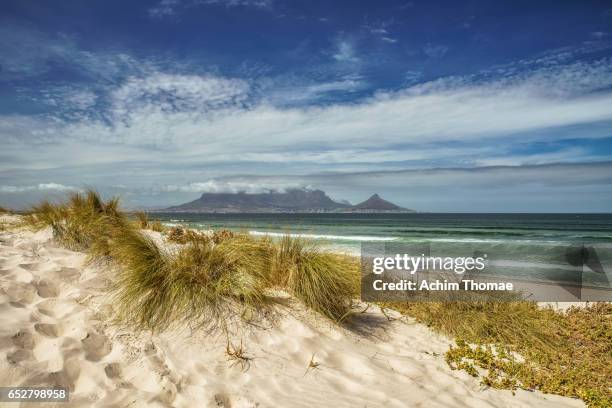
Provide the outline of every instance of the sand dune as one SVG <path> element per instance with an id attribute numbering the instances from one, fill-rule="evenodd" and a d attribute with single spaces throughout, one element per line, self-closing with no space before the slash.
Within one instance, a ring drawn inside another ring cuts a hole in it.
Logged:
<path id="1" fill-rule="evenodd" d="M 435 407 L 544 407 L 583 406 L 582 401 L 535 392 L 486 389 L 466 373 L 450 370 L 443 357 L 450 340 L 434 333 L 424 326 L 397 315 L 391 322 L 374 305 L 358 315 L 350 328 L 341 328 L 303 308 L 287 296 L 275 309 L 275 313 L 255 325 L 235 326 L 230 336 L 232 347 L 243 346 L 250 361 L 233 360 L 226 355 L 227 340 L 221 333 L 185 328 L 160 333 L 136 332 L 111 323 L 112 303 L 105 294 L 112 279 L 111 267 L 85 265 L 85 254 L 65 250 L 55 244 L 50 231 L 4 230 L 0 235 L 0 385 L 59 385 L 71 389 L 70 402 L 56 404 L 62 407 L 138 407 L 142 406 L 203 407 Z M 16 222 L 16 217 L 2 216 L 2 223 Z"/>

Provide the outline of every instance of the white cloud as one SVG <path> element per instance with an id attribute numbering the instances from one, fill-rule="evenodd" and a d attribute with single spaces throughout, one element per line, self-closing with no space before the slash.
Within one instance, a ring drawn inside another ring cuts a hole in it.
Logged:
<path id="1" fill-rule="evenodd" d="M 428 57 L 433 58 L 441 58 L 449 51 L 449 47 L 444 45 L 436 45 L 428 43 L 423 47 L 423 51 Z"/>
<path id="2" fill-rule="evenodd" d="M 217 109 L 238 104 L 245 101 L 248 95 L 249 86 L 245 81 L 211 76 L 183 75 L 160 73 L 155 73 L 145 77 L 130 77 L 119 87 L 111 92 L 112 112 L 119 117 L 124 118 L 138 112 L 147 114 L 157 112 L 187 112 L 192 111 L 205 112 L 212 109 Z"/>
<path id="3" fill-rule="evenodd" d="M 341 39 L 337 41 L 335 45 L 336 49 L 333 55 L 334 59 L 340 62 L 349 62 L 354 63 L 359 62 L 360 59 L 357 57 L 354 44 L 350 41 Z"/>
<path id="4" fill-rule="evenodd" d="M 80 190 L 79 188 L 60 184 L 51 182 L 52 183 L 43 183 L 35 185 L 19 186 L 4 185 L 0 185 L 0 193 L 20 193 L 36 191 L 58 191 L 62 192 L 69 191 L 76 191 Z"/>
<path id="5" fill-rule="evenodd" d="M 160 190 L 166 192 L 208 193 L 234 193 L 243 192 L 252 194 L 257 193 L 263 193 L 271 191 L 283 192 L 289 189 L 302 188 L 307 187 L 301 184 L 289 181 L 267 180 L 262 183 L 255 180 L 251 181 L 237 179 L 232 181 L 215 180 L 211 180 L 204 182 L 196 182 L 180 185 L 169 185 L 163 186 Z"/>
<path id="6" fill-rule="evenodd" d="M 220 77 L 154 73 L 148 76 L 131 78 L 110 92 L 110 124 L 92 118 L 69 122 L 25 116 L 6 116 L 0 119 L 0 130 L 4 139 L 19 145 L 20 141 L 55 142 L 59 144 L 80 142 L 96 143 L 88 149 L 97 149 L 106 144 L 137 147 L 155 146 L 162 150 L 158 157 L 177 160 L 230 156 L 239 161 L 247 154 L 283 155 L 298 152 L 304 156 L 323 151 L 340 153 L 356 149 L 403 150 L 396 145 L 456 141 L 471 142 L 504 139 L 511 135 L 518 135 L 564 127 L 612 120 L 612 63 L 608 59 L 590 64 L 580 63 L 554 69 L 548 68 L 525 75 L 484 82 L 474 82 L 469 78 L 451 78 L 410 87 L 398 92 L 382 92 L 362 101 L 318 106 L 283 108 L 272 105 L 269 100 L 259 101 L 250 99 L 250 85 L 245 81 Z M 298 90 L 307 98 L 334 91 L 349 91 L 360 85 L 356 78 L 342 81 L 320 84 Z M 60 154 L 56 163 L 63 164 L 78 159 Z M 438 153 L 431 151 L 433 161 Z"/>
<path id="7" fill-rule="evenodd" d="M 0 72 L 0 80 L 21 79 L 32 77 L 46 73 L 54 67 L 63 65 L 79 69 L 81 74 L 95 80 L 114 83 L 118 78 L 127 74 L 144 73 L 151 71 L 152 65 L 148 60 L 137 60 L 129 55 L 123 53 L 109 52 L 92 52 L 79 48 L 74 37 L 60 33 L 56 34 L 50 34 L 34 30 L 8 21 L 0 25 L 0 57 L 2 61 L 2 68 Z"/>
<path id="8" fill-rule="evenodd" d="M 186 0 L 162 0 L 154 6 L 147 10 L 150 17 L 158 19 L 174 16 L 187 9 L 203 5 L 221 5 L 229 8 L 236 7 L 270 8 L 273 4 L 273 0 Z"/>
<path id="9" fill-rule="evenodd" d="M 394 38 L 384 36 L 380 38 L 382 39 L 381 40 L 388 43 L 396 43 L 398 40 Z"/>
<path id="10" fill-rule="evenodd" d="M 176 14 L 176 8 L 181 3 L 177 0 L 161 0 L 157 5 L 148 9 L 149 16 L 153 18 L 161 18 L 174 15 Z"/>
<path id="11" fill-rule="evenodd" d="M 303 104 L 323 99 L 335 93 L 351 93 L 364 88 L 367 84 L 360 76 L 352 75 L 334 81 L 311 83 L 303 83 L 296 81 L 290 81 L 285 85 L 278 84 L 277 81 L 267 85 L 269 88 L 264 90 L 263 97 L 266 101 L 274 105 L 279 106 L 294 104 Z"/>

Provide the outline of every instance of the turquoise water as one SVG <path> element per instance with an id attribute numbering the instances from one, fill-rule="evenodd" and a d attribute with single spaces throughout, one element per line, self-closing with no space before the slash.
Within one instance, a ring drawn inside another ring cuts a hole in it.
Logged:
<path id="1" fill-rule="evenodd" d="M 432 255 L 447 256 L 468 256 L 474 253 L 488 253 L 496 272 L 513 275 L 549 274 L 551 270 L 560 271 L 576 269 L 565 260 L 566 249 L 573 245 L 587 245 L 596 249 L 599 262 L 606 273 L 612 269 L 612 214 L 215 214 L 159 213 L 154 215 L 169 225 L 178 224 L 197 229 L 215 229 L 224 228 L 260 235 L 269 234 L 276 237 L 287 233 L 313 239 L 332 249 L 359 255 L 362 243 L 382 243 L 415 245 L 426 244 L 430 247 Z M 593 281 L 607 278 L 601 272 L 589 275 Z"/>

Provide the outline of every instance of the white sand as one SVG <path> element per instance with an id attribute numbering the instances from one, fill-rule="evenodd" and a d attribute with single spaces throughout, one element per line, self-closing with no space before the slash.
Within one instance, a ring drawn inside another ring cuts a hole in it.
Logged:
<path id="1" fill-rule="evenodd" d="M 111 407 L 169 406 L 178 407 L 413 407 L 546 407 L 585 406 L 581 401 L 537 392 L 494 390 L 480 386 L 479 380 L 449 368 L 443 357 L 451 341 L 410 320 L 400 319 L 389 321 L 375 306 L 358 316 L 351 330 L 336 327 L 287 298 L 287 305 L 276 307 L 280 316 L 274 323 L 262 322 L 263 327 L 248 326 L 232 334 L 234 345 L 242 343 L 252 360 L 249 368 L 234 364 L 225 354 L 225 336 L 186 329 L 156 334 L 135 332 L 110 324 L 107 318 L 113 308 L 104 294 L 111 275 L 109 268 L 84 266 L 85 255 L 60 248 L 51 239 L 51 231 L 31 232 L 23 231 L 0 231 L 0 385 L 61 385 L 71 388 L 71 401 L 56 406 Z M 318 367 L 306 372 L 313 355 Z M 16 220 L 8 216 L 1 216 L 0 223 Z"/>

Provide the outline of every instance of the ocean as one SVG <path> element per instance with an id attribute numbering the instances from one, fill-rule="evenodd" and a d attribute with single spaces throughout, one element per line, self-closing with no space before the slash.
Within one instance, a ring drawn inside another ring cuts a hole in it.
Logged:
<path id="1" fill-rule="evenodd" d="M 360 255 L 362 246 L 371 244 L 406 245 L 416 247 L 429 246 L 432 255 L 443 256 L 467 256 L 477 252 L 488 254 L 495 273 L 516 276 L 537 274 L 545 276 L 553 271 L 575 271 L 575 265 L 569 265 L 566 255 L 568 248 L 586 246 L 595 249 L 596 262 L 602 267 L 593 271 L 589 267 L 585 278 L 596 283 L 612 280 L 612 214 L 449 214 L 431 213 L 397 214 L 219 214 L 156 213 L 155 217 L 167 225 L 178 225 L 198 229 L 218 229 L 223 228 L 259 235 L 281 236 L 287 234 L 313 239 L 331 250 Z"/>

